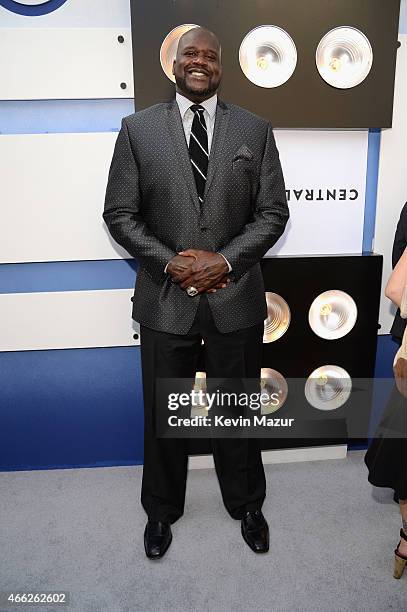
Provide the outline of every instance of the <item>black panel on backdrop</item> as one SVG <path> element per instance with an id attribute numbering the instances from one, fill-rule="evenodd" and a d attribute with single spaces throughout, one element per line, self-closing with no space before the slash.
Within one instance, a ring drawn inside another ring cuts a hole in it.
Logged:
<path id="1" fill-rule="evenodd" d="M 279 294 L 285 299 L 291 309 L 291 322 L 285 334 L 275 342 L 264 344 L 263 353 L 263 367 L 278 369 L 286 378 L 307 377 L 316 368 L 325 364 L 336 364 L 345 369 L 352 378 L 369 378 L 374 376 L 381 282 L 382 257 L 377 255 L 344 255 L 330 256 L 323 256 L 265 258 L 262 262 L 265 290 Z M 348 334 L 336 340 L 328 340 L 321 338 L 314 333 L 308 323 L 308 314 L 311 304 L 319 294 L 334 289 L 340 290 L 350 295 L 356 303 L 358 314 L 356 324 Z"/>
<path id="2" fill-rule="evenodd" d="M 291 312 L 291 320 L 289 328 L 282 338 L 275 342 L 263 345 L 263 367 L 276 369 L 287 378 L 307 378 L 317 368 L 324 365 L 335 365 L 344 369 L 352 379 L 373 379 L 375 364 L 379 310 L 381 289 L 382 256 L 374 255 L 341 255 L 318 257 L 284 257 L 264 259 L 262 265 L 265 289 L 281 295 L 289 304 Z M 321 338 L 314 333 L 308 323 L 309 308 L 316 297 L 322 293 L 333 289 L 340 290 L 350 295 L 356 304 L 358 314 L 356 324 L 348 334 L 336 340 L 329 340 Z M 364 423 L 368 424 L 370 414 L 372 386 L 366 386 L 364 396 Z M 358 405 L 358 393 L 352 395 L 346 406 L 346 411 L 361 409 Z M 326 418 L 338 418 L 337 425 L 346 412 L 343 408 L 330 413 Z M 349 439 L 350 444 L 363 443 L 363 439 Z M 263 448 L 277 448 L 276 444 L 270 445 L 265 442 Z M 328 444 L 329 440 L 314 440 L 319 444 Z M 309 407 L 304 397 L 304 411 L 309 411 Z M 310 440 L 305 440 L 302 445 L 312 445 Z M 352 437 L 352 431 L 346 432 Z"/>
<path id="3" fill-rule="evenodd" d="M 368 128 L 391 127 L 400 0 L 279 0 L 148 0 L 131 0 L 135 97 L 135 105 L 138 110 L 173 97 L 174 86 L 161 69 L 159 54 L 162 41 L 169 32 L 178 25 L 189 23 L 204 26 L 214 31 L 221 39 L 224 74 L 220 95 L 226 100 L 241 106 L 271 121 L 275 127 L 294 128 Z M 275 25 L 287 31 L 296 45 L 298 56 L 297 66 L 291 78 L 284 85 L 269 89 L 256 86 L 245 77 L 239 65 L 239 47 L 246 34 L 258 25 Z M 322 37 L 330 30 L 341 26 L 351 26 L 363 32 L 369 40 L 373 50 L 373 63 L 369 74 L 363 82 L 351 89 L 337 89 L 327 84 L 318 73 L 315 61 L 315 52 Z"/>
<path id="4" fill-rule="evenodd" d="M 274 342 L 263 344 L 263 368 L 270 368 L 278 371 L 287 379 L 307 379 L 314 370 L 323 365 L 335 365 L 345 369 L 351 379 L 374 379 L 383 256 L 374 255 L 335 255 L 299 257 L 276 257 L 263 259 L 262 266 L 265 290 L 278 294 L 288 303 L 291 313 L 291 322 L 285 334 Z M 287 448 L 345 443 L 348 435 L 354 439 L 348 439 L 351 444 L 364 443 L 366 435 L 356 440 L 351 431 L 346 429 L 345 415 L 354 410 L 362 411 L 358 393 L 354 393 L 344 408 L 325 413 L 310 408 L 303 392 L 303 384 L 300 383 L 291 395 L 297 415 L 304 407 L 304 414 L 321 420 L 308 423 L 310 428 L 307 436 L 300 439 L 278 438 L 261 440 L 262 449 Z M 353 329 L 344 337 L 334 340 L 327 340 L 319 337 L 312 330 L 308 321 L 309 310 L 314 299 L 322 293 L 333 289 L 345 292 L 351 296 L 356 303 L 358 315 Z M 372 386 L 367 384 L 363 390 L 364 395 L 363 412 L 360 417 L 367 426 L 370 416 Z M 190 440 L 191 454 L 211 453 L 210 440 Z M 276 415 L 284 418 L 285 405 Z M 204 362 L 200 366 L 204 371 Z M 290 399 L 290 387 L 287 395 Z"/>

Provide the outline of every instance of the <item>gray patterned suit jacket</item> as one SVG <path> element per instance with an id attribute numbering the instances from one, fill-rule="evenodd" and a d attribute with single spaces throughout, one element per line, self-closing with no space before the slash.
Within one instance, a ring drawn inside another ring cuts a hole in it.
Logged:
<path id="1" fill-rule="evenodd" d="M 158 104 L 124 118 L 117 140 L 109 173 L 103 217 L 113 238 L 137 260 L 139 265 L 133 301 L 133 319 L 155 330 L 178 334 L 186 334 L 193 323 L 200 296 L 190 297 L 164 273 L 165 266 L 177 252 L 190 248 L 218 251 L 224 255 L 232 266 L 231 282 L 227 287 L 207 296 L 216 326 L 224 333 L 252 326 L 263 321 L 267 314 L 263 282 L 259 261 L 282 234 L 289 216 L 281 167 L 272 129 L 268 122 L 235 105 L 218 102 L 203 205 L 200 208 L 178 104 L 174 101 Z"/>

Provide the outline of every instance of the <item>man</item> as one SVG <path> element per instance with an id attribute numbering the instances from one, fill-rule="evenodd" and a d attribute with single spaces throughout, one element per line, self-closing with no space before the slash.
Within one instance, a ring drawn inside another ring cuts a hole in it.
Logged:
<path id="1" fill-rule="evenodd" d="M 205 346 L 205 367 L 208 378 L 260 378 L 263 323 L 267 313 L 259 260 L 283 233 L 288 217 L 284 180 L 271 127 L 266 121 L 240 108 L 220 101 L 216 95 L 222 76 L 220 43 L 213 33 L 203 28 L 194 28 L 181 37 L 173 67 L 176 84 L 176 99 L 168 103 L 158 104 L 125 118 L 117 140 L 108 180 L 104 217 L 111 234 L 139 263 L 133 303 L 133 318 L 140 322 L 145 421 L 145 449 L 141 500 L 148 517 L 144 538 L 146 555 L 152 559 L 163 557 L 172 540 L 170 525 L 183 514 L 188 460 L 188 440 L 159 438 L 154 435 L 155 383 L 157 378 L 194 378 L 202 339 Z M 242 536 L 254 552 L 267 552 L 269 545 L 268 526 L 261 509 L 265 496 L 265 477 L 257 439 L 212 439 L 214 461 L 224 503 L 231 516 L 241 521 Z"/>

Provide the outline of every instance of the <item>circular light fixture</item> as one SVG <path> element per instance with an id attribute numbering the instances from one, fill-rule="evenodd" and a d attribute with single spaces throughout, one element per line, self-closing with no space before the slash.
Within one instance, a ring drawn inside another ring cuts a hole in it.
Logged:
<path id="1" fill-rule="evenodd" d="M 267 318 L 264 324 L 264 330 L 263 343 L 269 343 L 275 341 L 281 337 L 288 329 L 291 319 L 290 309 L 287 303 L 280 295 L 270 292 L 266 292 L 267 312 Z"/>
<path id="2" fill-rule="evenodd" d="M 314 370 L 307 380 L 305 386 L 305 395 L 308 402 L 316 409 L 326 411 L 335 410 L 342 406 L 348 399 L 351 393 L 352 385 L 351 379 L 348 373 L 343 368 L 333 365 L 325 365 Z"/>
<path id="3" fill-rule="evenodd" d="M 160 52 L 160 60 L 161 66 L 165 74 L 171 81 L 175 83 L 175 79 L 172 73 L 173 62 L 176 56 L 177 49 L 179 40 L 182 35 L 192 29 L 198 27 L 196 24 L 183 24 L 176 27 L 167 34 L 161 45 Z"/>
<path id="4" fill-rule="evenodd" d="M 325 339 L 332 340 L 340 338 L 349 333 L 356 323 L 357 317 L 357 307 L 354 301 L 350 295 L 340 290 L 330 290 L 319 295 L 313 302 L 309 311 L 309 324 L 314 333 L 320 337 Z"/>
<path id="5" fill-rule="evenodd" d="M 261 402 L 261 414 L 270 414 L 280 409 L 284 404 L 288 395 L 288 386 L 286 381 L 282 374 L 273 369 L 267 368 L 261 368 L 261 393 L 267 394 L 269 396 L 269 400 Z"/>
<path id="6" fill-rule="evenodd" d="M 295 44 L 291 37 L 285 30 L 273 25 L 262 25 L 253 29 L 244 37 L 239 50 L 239 61 L 242 71 L 249 80 L 260 87 L 269 88 L 277 87 L 288 81 L 295 69 L 297 61 L 297 52 Z"/>
<path id="7" fill-rule="evenodd" d="M 373 54 L 372 47 L 367 37 L 359 30 L 355 28 L 346 26 L 347 27 L 338 27 L 331 30 L 322 38 L 318 45 L 316 52 L 316 63 L 318 71 L 321 76 L 327 83 L 336 88 L 345 89 L 354 87 L 361 83 L 369 74 L 373 60 Z"/>

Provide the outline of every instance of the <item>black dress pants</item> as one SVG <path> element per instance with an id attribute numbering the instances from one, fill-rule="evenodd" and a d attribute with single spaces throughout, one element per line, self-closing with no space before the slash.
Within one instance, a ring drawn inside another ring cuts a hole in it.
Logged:
<path id="1" fill-rule="evenodd" d="M 263 324 L 224 334 L 217 331 L 205 294 L 200 299 L 197 315 L 189 332 L 185 336 L 156 331 L 141 325 L 141 350 L 144 402 L 144 462 L 141 497 L 142 504 L 150 520 L 158 520 L 172 523 L 182 516 L 184 508 L 189 446 L 189 439 L 156 438 L 154 429 L 155 378 L 195 378 L 202 338 L 205 346 L 205 366 L 207 378 L 247 378 L 260 379 L 263 328 Z M 260 509 L 265 498 L 266 484 L 258 439 L 234 438 L 212 438 L 212 447 L 215 466 L 225 508 L 234 519 L 241 519 L 245 512 Z"/>

